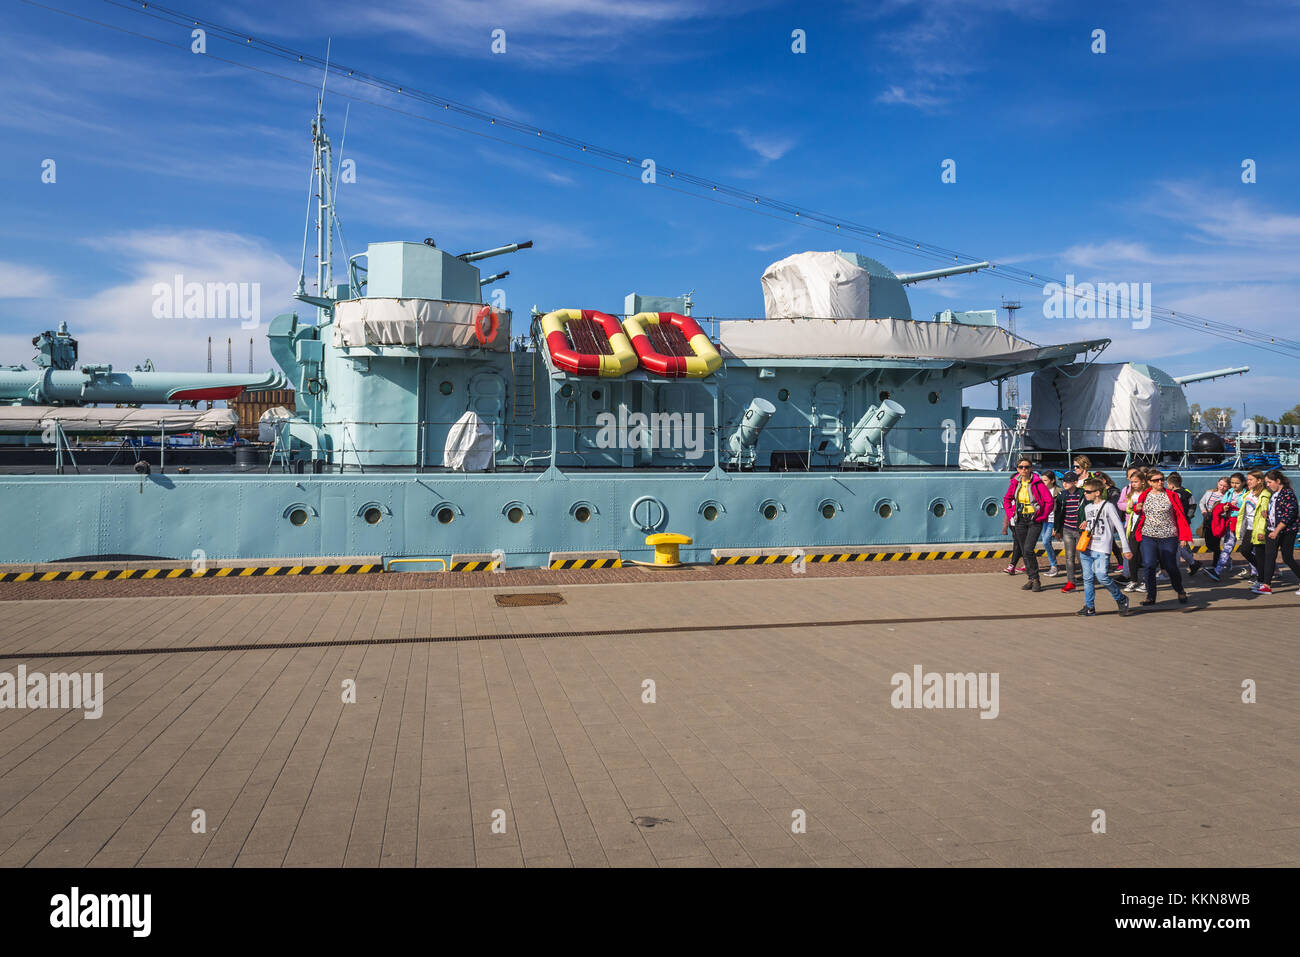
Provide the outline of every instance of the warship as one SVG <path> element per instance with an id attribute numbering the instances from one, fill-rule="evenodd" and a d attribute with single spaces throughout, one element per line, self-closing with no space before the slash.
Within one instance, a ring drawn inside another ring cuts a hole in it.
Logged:
<path id="1" fill-rule="evenodd" d="M 0 563 L 138 559 L 418 558 L 403 568 L 544 566 L 568 560 L 650 559 L 657 543 L 672 542 L 686 561 L 717 561 L 722 554 L 849 554 L 866 546 L 974 544 L 1004 541 L 1002 502 L 1013 457 L 1027 452 L 1045 467 L 1066 467 L 1073 453 L 1095 452 L 1119 466 L 1138 457 L 1196 470 L 1195 492 L 1243 463 L 1241 452 L 1192 433 L 1182 389 L 1189 382 L 1246 370 L 1221 370 L 1176 379 L 1150 365 L 1098 363 L 1105 337 L 1040 346 L 999 326 L 995 309 L 913 317 L 907 287 L 989 267 L 975 262 L 903 274 L 857 252 L 807 252 L 774 263 L 763 275 L 764 318 L 715 320 L 693 317 L 693 297 L 628 294 L 619 315 L 576 300 L 518 317 L 481 291 L 506 273 L 483 277 L 477 262 L 528 250 L 531 241 L 453 255 L 429 240 L 375 242 L 334 271 L 335 198 L 332 150 L 319 103 L 311 130 L 316 191 L 316 289 L 299 279 L 296 310 L 277 315 L 266 329 L 278 372 L 261 375 L 124 371 L 80 363 L 67 326 L 37 336 L 37 369 L 0 368 L 0 495 L 10 532 L 0 544 Z M 197 410 L 198 402 L 286 386 L 295 390 L 295 407 L 267 417 L 264 446 L 225 443 L 169 452 L 169 434 L 229 434 L 235 424 L 228 409 Z M 1294 467 L 1300 439 L 1293 428 L 1255 438 L 1257 455 Z M 1032 374 L 1033 409 L 1026 429 L 1002 400 L 1005 383 Z M 75 435 L 119 437 L 121 453 L 91 466 Z M 996 408 L 973 408 L 962 402 L 965 388 L 997 385 Z M 189 402 L 191 410 L 146 405 Z"/>

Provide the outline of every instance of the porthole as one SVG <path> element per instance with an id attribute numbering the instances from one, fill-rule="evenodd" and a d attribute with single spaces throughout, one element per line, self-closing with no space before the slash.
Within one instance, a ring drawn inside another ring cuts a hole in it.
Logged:
<path id="1" fill-rule="evenodd" d="M 784 388 L 779 390 L 777 396 L 779 400 L 783 402 L 788 401 L 789 397 L 789 390 Z"/>
<path id="2" fill-rule="evenodd" d="M 937 500 L 931 503 L 930 510 L 932 515 L 937 518 L 941 518 L 945 516 L 949 509 L 949 504 L 942 500 Z"/>
<path id="3" fill-rule="evenodd" d="M 581 523 L 588 522 L 591 516 L 591 512 L 589 508 L 585 506 L 578 506 L 573 513 L 575 520 Z"/>
<path id="4" fill-rule="evenodd" d="M 939 400 L 939 393 L 933 391 L 928 394 L 928 400 L 930 404 L 937 404 Z"/>
<path id="5" fill-rule="evenodd" d="M 372 506 L 364 510 L 363 517 L 366 523 L 371 525 L 375 525 L 381 522 L 383 515 L 382 511 L 378 507 Z"/>
<path id="6" fill-rule="evenodd" d="M 778 509 L 776 505 L 769 503 L 764 506 L 762 512 L 764 518 L 768 520 L 773 520 L 777 517 Z"/>
<path id="7" fill-rule="evenodd" d="M 836 511 L 834 504 L 826 503 L 821 508 L 821 513 L 823 518 L 828 520 L 834 518 Z"/>
<path id="8" fill-rule="evenodd" d="M 718 500 L 707 500 L 702 502 L 697 511 L 699 515 L 703 517 L 705 521 L 711 522 L 715 521 L 722 515 L 726 513 L 726 508 Z"/>
<path id="9" fill-rule="evenodd" d="M 440 383 L 439 388 L 440 393 L 445 396 L 451 395 L 454 389 L 453 382 L 444 380 Z"/>
<path id="10" fill-rule="evenodd" d="M 533 515 L 533 510 L 526 503 L 516 500 L 505 503 L 501 509 L 501 514 L 512 524 L 518 524 L 524 521 L 525 518 Z"/>
<path id="11" fill-rule="evenodd" d="M 896 502 L 890 499 L 882 499 L 877 502 L 875 506 L 875 513 L 882 519 L 889 519 L 898 511 L 898 506 Z"/>
<path id="12" fill-rule="evenodd" d="M 565 383 L 560 390 L 560 396 L 567 399 L 573 395 L 573 390 L 572 385 Z"/>
<path id="13" fill-rule="evenodd" d="M 454 510 L 445 506 L 438 509 L 436 513 L 437 521 L 443 525 L 453 523 L 455 516 Z"/>
<path id="14" fill-rule="evenodd" d="M 597 401 L 601 400 L 602 396 L 601 390 L 597 389 L 593 389 L 591 392 L 591 396 L 592 400 Z"/>
<path id="15" fill-rule="evenodd" d="M 295 508 L 290 512 L 288 517 L 291 524 L 295 526 L 303 526 L 307 521 L 309 516 L 307 511 L 302 508 Z"/>
<path id="16" fill-rule="evenodd" d="M 992 499 L 988 499 L 983 506 L 983 510 L 986 515 L 991 518 L 996 517 L 998 510 L 998 503 Z"/>

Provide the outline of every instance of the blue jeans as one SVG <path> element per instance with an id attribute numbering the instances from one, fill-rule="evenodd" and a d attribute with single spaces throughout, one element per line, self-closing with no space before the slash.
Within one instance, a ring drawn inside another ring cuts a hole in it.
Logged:
<path id="1" fill-rule="evenodd" d="M 1232 567 L 1232 553 L 1236 546 L 1235 531 L 1226 530 L 1221 537 L 1221 553 L 1215 569 L 1217 574 L 1222 575 L 1226 572 L 1230 572 Z"/>
<path id="2" fill-rule="evenodd" d="M 1083 570 L 1085 606 L 1094 607 L 1095 593 L 1094 578 L 1096 584 L 1107 589 L 1119 605 L 1125 600 L 1119 587 L 1107 574 L 1109 555 L 1088 551 L 1079 554 Z"/>
<path id="3" fill-rule="evenodd" d="M 1051 521 L 1046 521 L 1043 525 L 1039 541 L 1040 546 L 1044 548 L 1051 570 L 1057 568 L 1057 559 L 1052 538 L 1055 524 Z"/>

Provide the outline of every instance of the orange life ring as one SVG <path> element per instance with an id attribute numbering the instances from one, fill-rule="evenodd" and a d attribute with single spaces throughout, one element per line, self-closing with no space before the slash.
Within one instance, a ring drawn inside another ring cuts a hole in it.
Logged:
<path id="1" fill-rule="evenodd" d="M 482 345 L 491 344 L 495 339 L 499 329 L 499 318 L 496 312 L 488 305 L 484 305 L 476 315 L 474 323 L 474 331 L 477 341 Z M 487 329 L 483 327 L 485 318 L 487 322 Z"/>

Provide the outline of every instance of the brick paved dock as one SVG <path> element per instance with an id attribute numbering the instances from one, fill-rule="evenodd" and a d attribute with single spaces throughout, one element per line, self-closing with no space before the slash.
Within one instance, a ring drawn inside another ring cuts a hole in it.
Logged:
<path id="1" fill-rule="evenodd" d="M 1022 579 L 987 573 L 874 574 L 769 574 L 577 584 L 523 585 L 486 577 L 467 587 L 234 594 L 180 593 L 44 600 L 37 584 L 0 605 L 0 672 L 103 672 L 106 698 L 98 721 L 69 710 L 0 710 L 0 866 L 97 866 L 525 866 L 1294 865 L 1300 863 L 1300 663 L 1295 585 L 1260 599 L 1240 584 L 1190 588 L 1194 604 L 1180 607 L 1165 590 L 1157 610 L 1120 620 L 1103 594 L 1096 619 L 1076 619 L 1079 597 L 1019 591 Z M 999 674 L 998 717 L 984 721 L 976 709 L 894 709 L 891 675 L 931 671 Z M 502 608 L 498 594 L 559 593 L 562 604 Z M 1242 703 L 1245 680 L 1257 682 L 1258 703 Z M 1096 809 L 1105 811 L 1106 833 L 1092 833 Z M 795 812 L 805 812 L 806 833 L 792 833 Z M 347 679 L 355 681 L 356 703 L 342 701 Z M 643 702 L 645 680 L 654 681 L 655 703 Z M 194 811 L 204 812 L 206 831 L 194 833 Z"/>

